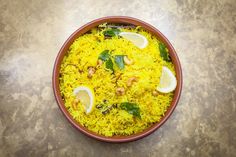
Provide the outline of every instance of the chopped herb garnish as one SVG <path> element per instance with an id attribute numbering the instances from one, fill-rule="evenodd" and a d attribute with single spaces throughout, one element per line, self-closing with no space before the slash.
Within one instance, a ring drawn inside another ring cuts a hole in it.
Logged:
<path id="1" fill-rule="evenodd" d="M 137 105 L 136 103 L 124 102 L 123 103 L 122 102 L 120 106 L 121 108 L 121 109 L 125 110 L 129 113 L 141 119 L 140 110 L 140 109 Z"/>
<path id="2" fill-rule="evenodd" d="M 103 50 L 105 51 L 101 52 L 98 58 L 102 60 L 103 61 L 104 61 L 108 60 L 110 56 L 109 51 L 110 50 Z"/>
<path id="3" fill-rule="evenodd" d="M 112 59 L 110 57 L 106 62 L 106 68 L 112 70 L 110 71 L 114 72 Z"/>
<path id="4" fill-rule="evenodd" d="M 115 61 L 116 65 L 120 68 L 118 69 L 122 69 L 120 70 L 124 69 L 125 66 L 124 61 L 124 55 L 116 55 L 115 57 Z"/>
<path id="5" fill-rule="evenodd" d="M 160 54 L 163 59 L 168 62 L 172 61 L 171 60 L 167 51 L 167 50 L 166 46 L 162 43 L 160 43 L 159 46 Z"/>
<path id="6" fill-rule="evenodd" d="M 107 69 L 110 69 L 114 74 L 113 61 L 114 61 L 118 67 L 120 70 L 124 69 L 125 65 L 124 60 L 124 55 L 117 55 L 113 56 L 112 53 L 113 50 L 109 51 L 110 50 L 105 50 L 101 52 L 98 58 L 98 59 L 102 60 L 105 64 Z M 113 59 L 114 57 L 114 60 Z"/>
<path id="7" fill-rule="evenodd" d="M 120 32 L 120 30 L 115 28 L 111 28 L 113 29 L 109 29 L 103 32 L 104 36 L 112 37 L 117 36 Z"/>
<path id="8" fill-rule="evenodd" d="M 113 62 L 111 58 L 112 58 L 110 53 L 113 51 L 105 50 L 102 52 L 101 52 L 98 58 L 99 59 L 100 59 L 105 62 L 106 68 L 109 69 L 114 73 Z"/>

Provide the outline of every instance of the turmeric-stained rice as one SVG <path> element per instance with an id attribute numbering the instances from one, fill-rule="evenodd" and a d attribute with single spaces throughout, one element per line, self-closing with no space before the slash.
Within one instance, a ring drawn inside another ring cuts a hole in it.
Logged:
<path id="1" fill-rule="evenodd" d="M 117 35 L 105 36 L 104 31 L 111 29 L 106 27 L 101 28 L 93 28 L 90 32 L 83 35 L 76 39 L 70 47 L 61 64 L 59 81 L 60 91 L 67 109 L 74 119 L 90 130 L 104 136 L 110 137 L 116 135 L 129 135 L 140 132 L 158 122 L 164 115 L 170 105 L 173 98 L 173 92 L 163 94 L 155 91 L 161 76 L 163 66 L 167 67 L 175 74 L 173 62 L 164 60 L 160 52 L 159 45 L 161 42 L 154 36 L 140 27 L 132 28 L 121 27 L 118 31 L 127 32 L 133 32 L 142 35 L 148 40 L 148 44 L 145 48 L 141 49 L 136 46 L 130 41 Z M 73 105 L 77 96 L 73 94 L 73 90 L 80 86 L 88 86 L 94 91 L 95 99 L 95 108 L 90 114 L 86 114 L 82 105 L 79 101 L 75 106 Z M 109 52 L 113 70 L 107 66 L 107 60 L 98 60 L 104 50 Z M 122 62 L 122 56 L 132 60 L 132 64 L 129 65 Z M 88 70 L 90 67 L 94 68 L 93 73 L 89 77 Z M 137 80 L 132 80 L 131 85 L 126 83 L 134 76 Z M 123 89 L 123 93 L 119 93 L 119 88 Z M 116 63 L 116 56 L 121 56 Z"/>

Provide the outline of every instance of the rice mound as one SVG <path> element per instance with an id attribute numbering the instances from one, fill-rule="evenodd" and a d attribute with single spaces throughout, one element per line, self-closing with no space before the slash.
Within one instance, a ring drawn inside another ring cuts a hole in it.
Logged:
<path id="1" fill-rule="evenodd" d="M 102 31 L 95 28 L 89 33 L 84 34 L 75 40 L 64 57 L 61 65 L 59 81 L 60 91 L 66 107 L 68 111 L 75 120 L 89 130 L 104 136 L 110 137 L 116 135 L 130 135 L 140 132 L 158 122 L 164 115 L 170 105 L 173 98 L 173 92 L 166 94 L 159 93 L 158 96 L 153 96 L 152 93 L 156 88 L 159 83 L 162 70 L 162 66 L 167 66 L 175 74 L 173 63 L 164 61 L 160 55 L 159 48 L 158 49 L 160 41 L 154 36 L 140 27 L 130 29 L 121 28 L 121 31 L 134 32 L 138 33 L 146 37 L 149 43 L 147 47 L 143 49 L 140 49 L 124 38 L 114 37 L 110 39 L 105 39 Z M 81 104 L 75 109 L 71 106 L 75 98 L 73 91 L 77 86 L 90 86 L 94 90 L 95 98 L 95 106 L 98 104 L 104 104 L 104 100 L 110 104 L 117 104 L 118 106 L 105 115 L 101 113 L 100 109 L 96 108 L 89 114 L 86 114 Z M 92 78 L 87 77 L 89 67 L 96 66 L 99 54 L 105 50 L 112 50 L 112 54 L 117 55 L 126 55 L 134 61 L 133 65 L 126 66 L 122 71 L 118 67 L 114 67 L 115 74 L 106 69 L 104 64 L 99 68 L 96 71 Z M 121 102 L 134 102 L 139 105 L 140 111 L 141 119 L 135 117 L 119 107 Z M 135 82 L 131 87 L 127 87 L 126 83 L 129 78 L 134 76 L 138 78 L 138 82 Z M 116 91 L 117 87 L 124 87 L 126 92 L 124 96 L 117 96 Z M 115 80 L 119 77 L 118 81 Z"/>

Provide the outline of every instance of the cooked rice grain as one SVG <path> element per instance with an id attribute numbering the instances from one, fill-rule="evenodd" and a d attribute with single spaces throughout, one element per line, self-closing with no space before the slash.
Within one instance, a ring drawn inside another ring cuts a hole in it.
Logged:
<path id="1" fill-rule="evenodd" d="M 70 47 L 68 52 L 62 62 L 60 72 L 60 90 L 64 100 L 65 106 L 74 119 L 90 130 L 102 135 L 110 137 L 116 135 L 129 135 L 140 132 L 149 127 L 160 120 L 168 109 L 173 98 L 173 92 L 166 94 L 160 94 L 157 96 L 153 96 L 152 93 L 156 88 L 159 83 L 162 70 L 162 66 L 166 66 L 170 68 L 175 75 L 173 63 L 169 62 L 166 62 L 160 57 L 159 46 L 160 41 L 154 36 L 139 27 L 135 29 L 122 29 L 122 31 L 128 31 L 140 33 L 146 37 L 149 43 L 147 47 L 143 49 L 139 49 L 129 41 L 123 38 L 114 37 L 111 39 L 105 39 L 100 30 L 93 29 L 91 34 L 85 34 L 76 39 Z M 96 105 L 103 103 L 104 99 L 108 102 L 107 105 L 118 104 L 118 108 L 112 108 L 108 114 L 102 114 L 100 109 L 95 108 L 90 114 L 86 115 L 84 109 L 80 103 L 75 110 L 72 108 L 72 104 L 75 99 L 73 92 L 75 88 L 82 85 L 88 85 L 94 89 Z M 125 69 L 121 71 L 115 66 L 115 75 L 111 74 L 111 71 L 106 70 L 104 64 L 99 68 L 96 71 L 91 80 L 87 76 L 87 69 L 91 66 L 96 66 L 99 54 L 105 49 L 109 50 L 113 50 L 113 55 L 126 55 L 134 61 L 134 65 L 125 66 Z M 119 104 L 123 102 L 134 102 L 138 104 L 140 109 L 141 119 L 134 117 L 126 111 L 119 108 Z M 138 78 L 138 82 L 135 82 L 131 87 L 127 87 L 126 83 L 129 78 L 134 76 Z M 124 96 L 116 96 L 116 87 L 124 87 L 126 92 Z M 115 78 L 121 75 L 117 83 Z"/>

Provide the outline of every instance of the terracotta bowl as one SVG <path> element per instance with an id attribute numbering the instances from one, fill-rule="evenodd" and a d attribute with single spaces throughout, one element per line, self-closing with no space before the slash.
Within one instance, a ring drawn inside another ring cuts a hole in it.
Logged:
<path id="1" fill-rule="evenodd" d="M 144 137 L 150 134 L 159 128 L 170 116 L 174 110 L 179 100 L 181 94 L 182 86 L 182 71 L 180 63 L 176 53 L 173 47 L 166 37 L 158 30 L 154 27 L 149 24 L 138 19 L 122 16 L 113 16 L 107 17 L 97 19 L 86 24 L 74 32 L 65 42 L 61 48 L 59 52 L 55 61 L 52 80 L 54 93 L 57 102 L 60 109 L 64 115 L 74 127 L 83 133 L 89 136 L 98 140 L 109 142 L 117 142 L 115 143 L 133 141 Z M 165 44 L 169 50 L 169 54 L 171 58 L 175 68 L 177 80 L 177 87 L 174 93 L 174 97 L 172 102 L 170 106 L 162 119 L 157 123 L 156 123 L 142 132 L 128 136 L 120 136 L 106 137 L 95 133 L 90 131 L 74 120 L 65 107 L 64 102 L 61 96 L 59 86 L 59 72 L 61 63 L 64 56 L 67 52 L 69 47 L 73 42 L 77 38 L 100 24 L 105 23 L 103 22 L 113 23 L 126 24 L 130 24 L 138 26 L 141 26 L 157 37 L 160 40 L 165 43 Z"/>

